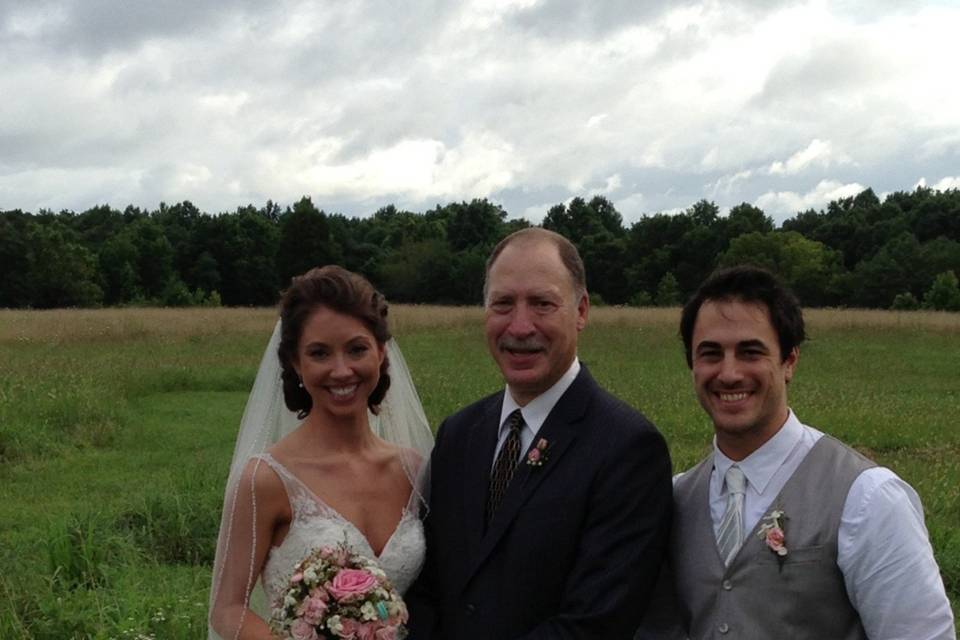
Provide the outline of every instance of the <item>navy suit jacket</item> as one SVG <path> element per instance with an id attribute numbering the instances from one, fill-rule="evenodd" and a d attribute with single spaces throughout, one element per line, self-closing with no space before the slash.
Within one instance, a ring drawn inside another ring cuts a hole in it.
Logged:
<path id="1" fill-rule="evenodd" d="M 430 510 L 426 518 L 427 558 L 422 575 L 408 593 L 411 640 L 631 639 L 651 594 L 666 545 L 672 508 L 671 466 L 665 442 L 654 426 L 634 409 L 602 390 L 583 365 L 579 375 L 553 408 L 536 437 L 548 440 L 542 466 L 520 463 L 497 512 L 487 528 L 483 522 L 504 392 L 484 398 L 443 421 L 431 457 Z"/>

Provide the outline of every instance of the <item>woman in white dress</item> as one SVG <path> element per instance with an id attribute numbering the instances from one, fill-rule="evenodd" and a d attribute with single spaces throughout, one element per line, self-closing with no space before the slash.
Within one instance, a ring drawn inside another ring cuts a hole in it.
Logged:
<path id="1" fill-rule="evenodd" d="M 316 547 L 346 543 L 356 552 L 376 560 L 401 594 L 415 579 L 423 563 L 425 549 L 420 513 L 426 502 L 421 492 L 432 436 L 403 360 L 388 330 L 386 301 L 363 277 L 335 266 L 326 266 L 296 277 L 281 299 L 280 320 L 265 355 L 245 411 L 228 482 L 212 583 L 208 636 L 220 639 L 270 639 L 269 609 L 286 586 L 295 565 Z M 281 408 L 280 395 L 289 412 Z"/>

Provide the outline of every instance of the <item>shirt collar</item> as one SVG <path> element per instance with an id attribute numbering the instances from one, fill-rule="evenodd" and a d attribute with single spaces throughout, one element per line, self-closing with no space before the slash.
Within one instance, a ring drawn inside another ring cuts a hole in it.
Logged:
<path id="1" fill-rule="evenodd" d="M 508 385 L 505 391 L 501 412 L 498 436 L 502 436 L 504 425 L 508 416 L 516 409 L 520 409 L 526 426 L 536 435 L 552 409 L 576 378 L 580 370 L 581 366 L 576 356 L 567 371 L 546 391 L 522 407 L 518 405 L 511 395 Z"/>
<path id="2" fill-rule="evenodd" d="M 716 443 L 716 437 L 714 437 L 714 464 L 717 474 L 713 477 L 719 480 L 719 489 L 723 488 L 724 477 L 727 471 L 733 464 L 737 464 L 743 472 L 749 485 L 761 496 L 775 472 L 779 469 L 803 435 L 803 426 L 792 411 L 788 410 L 787 420 L 777 433 L 760 447 L 741 461 L 734 461 L 721 452 Z"/>

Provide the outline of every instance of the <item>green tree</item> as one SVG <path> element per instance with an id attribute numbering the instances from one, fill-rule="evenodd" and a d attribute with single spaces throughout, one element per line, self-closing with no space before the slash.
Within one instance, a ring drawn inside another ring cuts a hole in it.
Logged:
<path id="1" fill-rule="evenodd" d="M 29 215 L 19 210 L 0 212 L 0 274 L 0 308 L 13 308 L 29 306 L 32 300 L 31 281 L 31 272 L 32 254 L 30 236 L 33 222 Z"/>
<path id="2" fill-rule="evenodd" d="M 500 206 L 483 199 L 475 199 L 468 203 L 464 202 L 447 205 L 448 215 L 446 226 L 446 237 L 453 251 L 461 251 L 476 247 L 485 250 L 490 250 L 503 235 L 503 224 L 507 214 Z"/>
<path id="3" fill-rule="evenodd" d="M 773 220 L 760 209 L 748 203 L 742 203 L 731 208 L 725 221 L 725 230 L 727 238 L 732 239 L 744 234 L 754 232 L 767 233 L 773 231 Z"/>
<path id="4" fill-rule="evenodd" d="M 915 237 L 908 232 L 904 233 L 886 243 L 875 255 L 858 263 L 853 273 L 852 303 L 857 306 L 873 308 L 889 308 L 897 294 L 908 291 L 919 295 L 924 283 L 921 279 L 924 270 L 921 263 L 921 248 Z"/>
<path id="5" fill-rule="evenodd" d="M 895 296 L 895 297 L 891 306 L 891 310 L 898 310 L 902 311 L 907 310 L 915 310 L 919 308 L 920 304 L 914 295 L 909 292 L 904 292 Z"/>
<path id="6" fill-rule="evenodd" d="M 160 299 L 170 279 L 175 276 L 174 262 L 175 254 L 174 249 L 164 233 L 163 227 L 152 218 L 140 218 L 129 224 L 125 230 L 136 251 L 138 284 L 144 296 L 148 299 Z"/>
<path id="7" fill-rule="evenodd" d="M 655 299 L 656 305 L 661 307 L 674 306 L 682 304 L 682 296 L 678 282 L 671 272 L 667 272 L 662 278 L 658 285 Z"/>
<path id="8" fill-rule="evenodd" d="M 280 281 L 285 287 L 293 276 L 301 274 L 314 267 L 339 263 L 342 255 L 333 241 L 326 214 L 316 208 L 309 197 L 304 196 L 280 217 L 280 235 L 276 261 Z"/>
<path id="9" fill-rule="evenodd" d="M 731 266 L 739 264 L 751 264 L 765 268 L 779 275 L 787 286 L 791 288 L 805 306 L 820 306 L 839 303 L 838 279 L 843 273 L 841 254 L 818 242 L 807 239 L 795 231 L 783 232 L 774 231 L 766 233 L 754 232 L 742 235 L 732 240 L 728 249 L 719 259 L 720 266 Z"/>
<path id="10" fill-rule="evenodd" d="M 227 218 L 228 230 L 226 248 L 226 258 L 222 264 L 218 263 L 223 276 L 220 293 L 225 304 L 234 305 L 270 305 L 276 302 L 281 286 L 277 266 L 280 261 L 278 254 L 281 241 L 281 232 L 273 222 L 255 210 L 244 210 Z M 304 245 L 308 252 L 311 246 L 309 238 L 305 238 Z M 297 264 L 292 258 L 286 264 Z"/>
<path id="11" fill-rule="evenodd" d="M 69 233 L 59 223 L 43 224 L 33 223 L 29 239 L 32 255 L 27 267 L 30 271 L 31 305 L 38 308 L 77 307 L 97 306 L 102 302 L 103 292 L 98 284 L 99 276 L 94 255 L 77 241 L 71 239 Z"/>
<path id="12" fill-rule="evenodd" d="M 923 300 L 923 308 L 927 309 L 947 311 L 960 311 L 960 285 L 957 277 L 953 271 L 947 271 L 936 276 L 931 286 L 925 294 Z"/>
<path id="13" fill-rule="evenodd" d="M 386 296 L 393 302 L 426 302 L 447 303 L 456 301 L 460 298 L 459 290 L 463 285 L 454 279 L 450 266 L 455 260 L 454 255 L 444 239 L 434 238 L 423 241 L 408 243 L 391 252 L 385 260 L 378 279 Z"/>
<path id="14" fill-rule="evenodd" d="M 129 232 L 123 231 L 104 241 L 99 253 L 98 260 L 102 288 L 104 293 L 104 302 L 109 305 L 121 304 L 142 297 L 138 267 L 140 260 L 139 252 Z"/>

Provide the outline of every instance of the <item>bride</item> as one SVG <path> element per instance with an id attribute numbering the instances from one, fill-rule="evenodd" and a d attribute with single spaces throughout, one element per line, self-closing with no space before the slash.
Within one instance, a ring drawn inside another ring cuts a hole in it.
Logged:
<path id="1" fill-rule="evenodd" d="M 386 301 L 363 277 L 336 266 L 326 266 L 296 277 L 280 302 L 280 320 L 268 346 L 244 414 L 228 480 L 211 589 L 208 637 L 226 640 L 272 638 L 267 621 L 269 609 L 287 585 L 295 565 L 316 547 L 346 543 L 356 552 L 376 560 L 401 594 L 415 579 L 423 563 L 425 548 L 420 512 L 426 503 L 421 488 L 432 436 L 406 366 L 388 331 Z"/>

